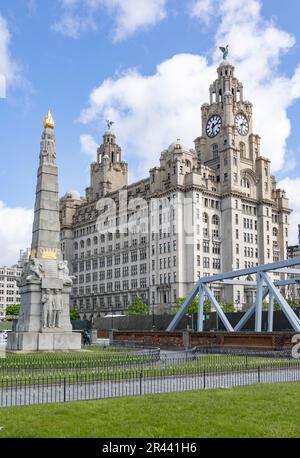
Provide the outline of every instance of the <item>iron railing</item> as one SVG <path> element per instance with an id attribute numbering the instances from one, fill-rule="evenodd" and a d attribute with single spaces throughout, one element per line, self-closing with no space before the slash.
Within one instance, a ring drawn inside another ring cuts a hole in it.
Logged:
<path id="1" fill-rule="evenodd" d="M 300 381 L 300 360 L 296 359 L 272 358 L 259 358 L 249 356 L 245 359 L 235 356 L 230 359 L 221 355 L 209 355 L 208 359 L 203 355 L 193 359 L 179 358 L 167 359 L 149 363 L 145 366 L 136 367 L 130 366 L 119 368 L 114 367 L 87 369 L 78 369 L 74 371 L 13 373 L 0 375 L 0 406 L 4 407 L 46 403 L 101 399 L 118 397 L 160 393 L 231 387 L 264 383 L 289 382 Z"/>

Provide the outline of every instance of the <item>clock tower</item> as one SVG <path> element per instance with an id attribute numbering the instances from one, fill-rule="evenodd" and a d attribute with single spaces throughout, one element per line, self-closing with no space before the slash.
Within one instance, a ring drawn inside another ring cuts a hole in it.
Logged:
<path id="1" fill-rule="evenodd" d="M 217 69 L 218 77 L 211 85 L 209 89 L 209 103 L 204 103 L 201 108 L 202 114 L 202 135 L 195 140 L 195 147 L 198 158 L 204 165 L 215 171 L 215 176 L 222 201 L 221 208 L 222 272 L 251 267 L 258 264 L 286 258 L 286 252 L 288 217 L 289 211 L 284 191 L 276 190 L 276 182 L 274 177 L 270 175 L 270 160 L 260 155 L 260 137 L 253 132 L 253 122 L 252 103 L 244 99 L 243 84 L 235 77 L 233 65 L 224 59 Z M 226 302 L 245 302 L 236 295 L 237 286 L 227 289 Z M 282 223 L 274 229 L 273 222 Z"/>

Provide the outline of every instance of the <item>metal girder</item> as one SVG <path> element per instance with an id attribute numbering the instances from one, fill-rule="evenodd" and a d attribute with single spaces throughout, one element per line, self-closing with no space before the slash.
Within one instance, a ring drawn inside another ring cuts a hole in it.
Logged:
<path id="1" fill-rule="evenodd" d="M 199 286 L 198 281 L 194 286 L 191 291 L 187 296 L 184 302 L 167 328 L 167 331 L 172 331 L 176 326 L 180 320 L 184 315 L 186 310 L 198 292 Z"/>
<path id="2" fill-rule="evenodd" d="M 275 286 L 283 286 L 292 284 L 296 284 L 300 282 L 300 277 L 296 278 L 294 278 L 283 280 L 276 280 L 273 282 Z"/>
<path id="3" fill-rule="evenodd" d="M 298 258 L 294 258 L 286 260 L 268 264 L 264 264 L 259 266 L 251 267 L 251 268 L 232 271 L 206 277 L 203 277 L 198 280 L 198 284 L 203 283 L 207 284 L 208 283 L 212 283 L 225 280 L 225 279 L 229 279 L 242 276 L 246 276 L 258 273 L 258 272 L 262 272 L 275 271 L 280 268 L 285 267 L 296 265 L 300 265 L 300 257 L 296 257 Z"/>
<path id="4" fill-rule="evenodd" d="M 264 280 L 260 272 L 259 274 L 258 272 L 257 277 L 256 295 L 255 306 L 255 332 L 261 332 L 262 318 L 262 312 L 263 292 L 263 286 Z"/>
<path id="5" fill-rule="evenodd" d="M 219 285 L 225 284 L 226 285 L 231 285 L 250 286 L 256 286 L 256 281 L 248 280 L 226 280 L 218 282 Z M 274 283 L 277 286 L 284 286 L 286 285 L 300 283 L 300 277 L 296 278 L 281 280 L 275 280 Z"/>
<path id="6" fill-rule="evenodd" d="M 245 314 L 241 319 L 236 325 L 234 328 L 234 331 L 240 331 L 244 325 L 249 319 L 255 311 L 256 307 L 256 299 L 250 308 L 249 308 Z M 263 297 L 262 295 L 262 300 L 264 300 L 267 296 L 269 292 L 267 288 L 264 288 Z"/>
<path id="7" fill-rule="evenodd" d="M 269 289 L 270 293 L 272 293 L 274 297 L 279 305 L 292 326 L 294 330 L 299 331 L 300 331 L 300 320 L 286 301 L 282 295 L 276 288 L 268 276 L 264 271 L 262 274 L 261 274 L 265 282 Z"/>
<path id="8" fill-rule="evenodd" d="M 203 286 L 201 285 L 200 284 L 198 291 L 198 309 L 197 326 L 197 330 L 198 332 L 202 332 L 203 330 L 203 321 L 204 303 L 204 295 L 205 295 Z"/>
<path id="9" fill-rule="evenodd" d="M 274 297 L 272 293 L 270 293 L 269 296 L 268 313 L 268 332 L 272 332 L 273 330 L 273 321 L 274 303 Z"/>
<path id="10" fill-rule="evenodd" d="M 271 296 L 269 312 L 268 328 L 272 328 L 273 325 L 271 317 L 272 307 L 272 300 L 276 299 L 295 330 L 300 331 L 300 321 L 291 308 L 284 299 L 280 292 L 275 287 L 296 283 L 300 283 L 300 277 L 273 281 L 268 277 L 267 272 L 275 272 L 286 274 L 300 274 L 300 269 L 291 269 L 288 267 L 300 265 L 300 257 L 290 259 L 254 267 L 200 278 L 193 287 L 175 316 L 167 327 L 167 331 L 173 331 L 176 326 L 185 313 L 195 296 L 198 294 L 198 316 L 197 327 L 198 331 L 203 330 L 203 318 L 204 296 L 206 293 L 224 324 L 227 330 L 231 332 L 240 330 L 255 310 L 256 311 L 255 330 L 261 331 L 262 302 L 269 292 Z M 225 285 L 233 284 L 247 286 L 256 286 L 256 300 L 237 325 L 233 329 L 222 309 L 207 284 L 216 283 Z M 257 282 L 244 280 L 232 280 L 238 277 L 246 277 L 255 273 L 257 277 Z M 266 287 L 263 286 L 265 281 Z"/>
<path id="11" fill-rule="evenodd" d="M 283 268 L 275 270 L 274 271 L 278 273 L 293 274 L 300 275 L 300 269 Z M 272 271 L 271 269 L 270 272 Z"/>
<path id="12" fill-rule="evenodd" d="M 227 331 L 231 332 L 235 331 L 234 330 L 227 318 L 221 307 L 218 303 L 212 292 L 208 287 L 207 285 L 204 285 L 204 290 L 207 296 L 208 296 L 216 311 L 223 323 Z"/>

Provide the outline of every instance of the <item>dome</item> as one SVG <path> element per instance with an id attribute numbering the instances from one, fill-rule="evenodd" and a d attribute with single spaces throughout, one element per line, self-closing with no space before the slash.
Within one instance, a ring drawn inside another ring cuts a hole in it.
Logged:
<path id="1" fill-rule="evenodd" d="M 207 103 L 203 103 L 202 105 L 202 109 L 203 108 L 209 107 L 209 103 L 205 102 Z"/>
<path id="2" fill-rule="evenodd" d="M 76 200 L 80 200 L 81 198 L 79 192 L 78 192 L 75 190 L 71 190 L 69 191 L 65 194 L 66 199 L 67 198 L 70 198 Z"/>
<path id="3" fill-rule="evenodd" d="M 225 91 L 224 94 L 224 96 L 232 96 L 232 93 L 229 91 Z"/>
<path id="4" fill-rule="evenodd" d="M 182 144 L 179 139 L 169 145 L 168 150 L 168 152 L 171 152 L 175 150 L 185 150 L 185 148 Z"/>
<path id="5" fill-rule="evenodd" d="M 105 154 L 102 159 L 105 160 L 109 160 L 109 156 L 106 154 Z"/>

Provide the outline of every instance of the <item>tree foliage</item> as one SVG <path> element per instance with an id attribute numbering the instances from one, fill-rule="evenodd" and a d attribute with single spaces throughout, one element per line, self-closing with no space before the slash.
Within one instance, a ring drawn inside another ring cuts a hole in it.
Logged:
<path id="1" fill-rule="evenodd" d="M 222 308 L 225 313 L 230 313 L 235 312 L 235 308 L 234 304 L 230 303 L 225 303 L 221 305 Z"/>
<path id="2" fill-rule="evenodd" d="M 195 296 L 191 304 L 186 311 L 186 313 L 190 313 L 189 314 L 198 312 L 198 298 L 199 297 Z M 173 313 L 176 314 L 179 309 L 186 299 L 185 297 L 178 297 L 176 301 L 176 306 L 173 310 Z M 211 303 L 207 300 L 205 300 L 204 303 L 204 313 L 210 313 L 211 311 Z"/>
<path id="3" fill-rule="evenodd" d="M 20 308 L 20 304 L 11 304 L 6 307 L 6 316 L 14 316 L 18 317 L 19 316 Z"/>
<path id="4" fill-rule="evenodd" d="M 128 315 L 145 315 L 149 313 L 149 305 L 145 303 L 144 302 L 142 298 L 138 295 L 133 299 L 133 302 L 129 305 L 128 310 Z"/>
<path id="5" fill-rule="evenodd" d="M 70 319 L 73 320 L 77 320 L 79 318 L 79 314 L 77 310 L 78 309 L 72 308 L 70 308 Z"/>

